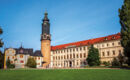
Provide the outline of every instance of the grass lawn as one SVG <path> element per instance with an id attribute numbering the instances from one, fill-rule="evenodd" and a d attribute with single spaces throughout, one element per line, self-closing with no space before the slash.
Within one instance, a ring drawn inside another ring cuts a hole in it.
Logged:
<path id="1" fill-rule="evenodd" d="M 0 70 L 0 80 L 130 80 L 130 70 L 114 69 L 66 69 L 62 70 L 64 69 L 47 70 L 34 70 L 36 69 L 28 70 L 20 69 L 18 70 Z"/>

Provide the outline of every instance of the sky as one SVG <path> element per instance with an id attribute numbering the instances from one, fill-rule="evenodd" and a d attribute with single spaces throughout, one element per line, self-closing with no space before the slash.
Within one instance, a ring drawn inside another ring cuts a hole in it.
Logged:
<path id="1" fill-rule="evenodd" d="M 122 6 L 123 2 L 123 0 L 0 0 L 0 25 L 3 30 L 3 34 L 0 37 L 4 43 L 4 45 L 2 49 L 11 47 L 14 48 L 19 48 L 22 44 L 24 48 L 32 48 L 35 50 L 40 50 L 41 44 L 40 40 L 41 34 L 42 25 L 42 20 L 44 17 L 44 13 L 47 9 L 48 15 L 49 20 L 50 18 L 51 44 L 52 46 L 69 43 L 79 41 L 85 40 L 93 38 L 101 37 L 113 34 L 120 32 L 120 28 L 121 28 L 118 15 L 119 15 L 118 10 Z"/>

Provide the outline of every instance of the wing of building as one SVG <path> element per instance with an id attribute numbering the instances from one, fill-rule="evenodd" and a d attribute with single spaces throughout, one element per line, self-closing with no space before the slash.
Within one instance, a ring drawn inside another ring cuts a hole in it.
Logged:
<path id="1" fill-rule="evenodd" d="M 115 34 L 103 37 L 92 39 L 76 42 L 65 44 L 54 46 L 51 47 L 51 64 L 50 66 L 54 68 L 58 68 L 71 67 L 81 67 L 85 65 L 86 65 L 86 59 L 88 55 L 88 48 L 90 45 L 94 45 L 95 48 L 98 48 L 101 62 L 105 62 L 104 61 L 108 62 L 112 62 L 112 61 L 114 57 L 118 57 L 118 55 L 123 53 L 123 48 L 121 47 L 120 38 L 120 33 L 116 33 L 118 34 Z"/>
<path id="2" fill-rule="evenodd" d="M 6 59 L 7 62 L 7 59 L 10 59 L 11 64 L 15 64 L 15 68 L 23 68 L 27 67 L 25 66 L 29 57 L 31 57 L 35 59 L 37 64 L 36 67 L 38 68 L 42 67 L 43 56 L 42 55 L 40 50 L 38 50 L 34 52 L 33 53 L 33 49 L 31 48 L 23 48 L 22 46 L 19 48 L 9 48 L 5 49 Z"/>

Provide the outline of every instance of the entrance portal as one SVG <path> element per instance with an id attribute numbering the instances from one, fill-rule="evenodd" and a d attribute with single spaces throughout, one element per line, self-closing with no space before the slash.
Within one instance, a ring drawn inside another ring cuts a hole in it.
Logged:
<path id="1" fill-rule="evenodd" d="M 72 61 L 69 61 L 69 67 L 72 67 Z"/>

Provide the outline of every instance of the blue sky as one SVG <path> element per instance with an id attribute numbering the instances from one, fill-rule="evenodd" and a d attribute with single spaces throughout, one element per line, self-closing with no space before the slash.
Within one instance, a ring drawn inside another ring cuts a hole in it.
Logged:
<path id="1" fill-rule="evenodd" d="M 34 48 L 34 50 L 40 49 L 40 41 L 42 18 L 43 20 L 45 10 L 47 9 L 49 20 L 50 18 L 51 30 L 51 36 L 52 40 L 51 43 L 53 46 L 56 45 L 68 43 L 78 41 L 86 40 L 88 39 L 100 37 L 113 34 L 120 32 L 120 28 L 121 28 L 119 21 L 118 13 L 118 9 L 122 6 L 123 2 L 123 0 L 0 0 L 0 25 L 2 28 L 4 32 L 0 37 L 3 38 L 4 45 L 3 48 L 7 48 L 11 47 L 16 48 L 20 47 L 21 43 L 23 44 L 23 47 L 28 48 Z"/>

